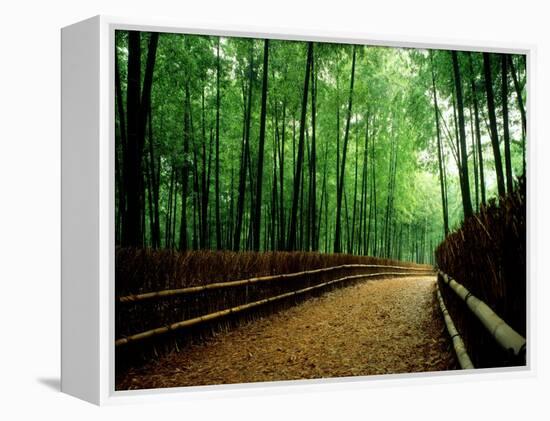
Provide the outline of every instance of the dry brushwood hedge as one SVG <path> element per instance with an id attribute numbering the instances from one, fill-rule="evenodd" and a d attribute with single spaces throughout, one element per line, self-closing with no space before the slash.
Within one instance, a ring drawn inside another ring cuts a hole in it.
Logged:
<path id="1" fill-rule="evenodd" d="M 341 254 L 327 255 L 310 252 L 262 252 L 194 251 L 182 252 L 164 250 L 118 248 L 116 252 L 115 274 L 116 294 L 116 339 L 207 314 L 319 284 L 337 278 L 359 274 L 381 272 L 380 268 L 349 268 L 303 276 L 291 279 L 262 282 L 230 288 L 200 291 L 195 293 L 162 297 L 140 301 L 119 302 L 120 297 L 170 289 L 176 289 L 264 276 L 298 272 L 347 264 L 370 264 L 407 266 L 430 269 L 431 267 L 377 258 Z M 134 356 L 148 357 L 174 349 L 184 346 L 190 340 L 202 339 L 220 329 L 226 329 L 234 324 L 278 310 L 327 289 L 321 289 L 299 297 L 294 297 L 260 307 L 241 315 L 234 315 L 181 332 L 172 332 L 132 346 L 132 350 L 127 352 L 117 348 L 117 362 L 120 367 L 129 359 L 135 360 Z"/>
<path id="2" fill-rule="evenodd" d="M 525 178 L 520 178 L 516 190 L 504 197 L 498 204 L 493 201 L 479 212 L 465 221 L 460 229 L 450 235 L 446 239 L 436 250 L 436 259 L 438 267 L 467 288 L 474 295 L 486 303 L 515 330 L 526 337 L 526 193 Z M 517 361 L 500 348 L 474 315 L 468 310 L 466 305 L 440 280 L 440 288 L 450 313 L 461 334 L 476 367 L 490 367 L 523 364 L 523 360 Z"/>

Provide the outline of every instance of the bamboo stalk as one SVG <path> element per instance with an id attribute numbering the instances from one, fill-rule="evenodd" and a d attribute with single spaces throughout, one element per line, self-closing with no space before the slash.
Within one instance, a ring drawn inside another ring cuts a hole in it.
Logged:
<path id="1" fill-rule="evenodd" d="M 348 276 L 298 290 L 289 292 L 272 297 L 226 309 L 198 317 L 178 322 L 165 326 L 153 329 L 126 337 L 115 340 L 115 346 L 119 346 L 134 342 L 173 331 L 198 325 L 205 322 L 214 320 L 249 309 L 280 300 L 288 297 L 295 296 L 317 289 L 334 284 L 349 280 L 379 276 L 384 275 L 397 275 L 402 276 L 413 275 L 418 276 L 417 272 L 406 274 L 399 272 L 384 272 L 380 273 L 355 275 Z"/>
<path id="2" fill-rule="evenodd" d="M 253 284 L 261 282 L 290 279 L 308 275 L 323 273 L 341 269 L 368 268 L 384 268 L 410 270 L 433 273 L 429 269 L 412 267 L 368 264 L 348 264 L 344 265 L 286 274 L 258 277 L 242 280 L 214 283 L 198 286 L 149 292 L 140 294 L 135 294 L 118 297 L 119 303 L 133 302 L 170 296 L 190 294 L 210 290 L 234 287 Z"/>
<path id="3" fill-rule="evenodd" d="M 501 318 L 485 303 L 473 295 L 468 289 L 444 273 L 439 271 L 442 278 L 445 283 L 466 303 L 468 307 L 481 322 L 493 337 L 505 350 L 510 351 L 516 356 L 518 356 L 525 351 L 526 343 L 526 339 L 518 333 Z"/>
<path id="4" fill-rule="evenodd" d="M 455 326 L 442 298 L 439 288 L 439 285 L 437 285 L 437 296 L 439 303 L 440 308 L 442 313 L 448 333 L 452 341 L 454 350 L 458 360 L 459 364 L 462 369 L 473 369 L 475 368 L 468 354 L 463 341 Z"/>

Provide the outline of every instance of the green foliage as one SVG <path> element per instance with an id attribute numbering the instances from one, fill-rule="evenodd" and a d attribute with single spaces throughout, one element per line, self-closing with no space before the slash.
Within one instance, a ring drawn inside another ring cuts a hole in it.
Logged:
<path id="1" fill-rule="evenodd" d="M 151 245 L 151 227 L 149 221 L 153 208 L 146 198 L 150 189 L 150 147 L 153 151 L 158 178 L 161 248 L 177 247 L 181 223 L 182 167 L 189 166 L 186 217 L 190 248 L 199 245 L 199 217 L 205 190 L 207 195 L 207 248 L 215 248 L 215 146 L 218 75 L 220 102 L 219 197 L 223 248 L 231 249 L 237 203 L 239 176 L 243 170 L 243 155 L 249 82 L 252 86 L 249 143 L 249 161 L 245 163 L 245 198 L 240 247 L 247 250 L 252 206 L 262 205 L 260 250 L 281 249 L 280 239 L 286 235 L 292 198 L 307 52 L 307 42 L 272 40 L 269 45 L 269 57 L 266 132 L 263 180 L 256 180 L 262 82 L 263 40 L 175 34 L 160 34 L 151 94 L 151 136 L 147 134 L 142 157 L 144 163 L 143 218 L 144 245 Z M 444 236 L 430 57 L 427 50 L 358 46 L 349 139 L 344 178 L 343 241 L 350 252 L 405 260 L 432 261 L 432 250 Z M 350 45 L 314 43 L 316 170 L 312 175 L 312 97 L 309 91 L 305 126 L 306 140 L 299 223 L 299 249 L 310 250 L 313 244 L 306 235 L 312 176 L 316 181 L 316 216 L 320 251 L 332 253 L 336 212 L 337 166 L 341 164 L 353 49 Z M 454 81 L 449 51 L 433 51 L 433 64 L 442 123 L 443 160 L 450 225 L 455 228 L 462 219 L 456 152 L 455 122 L 453 116 Z M 471 188 L 474 192 L 474 148 L 469 144 L 473 131 L 473 117 L 470 113 L 474 99 L 470 87 L 470 78 L 474 80 L 481 117 L 481 141 L 487 194 L 495 196 L 494 164 L 489 137 L 481 55 L 473 52 L 471 73 L 467 53 L 459 53 L 459 63 L 463 76 L 464 104 Z M 524 140 L 512 77 L 508 74 L 512 163 L 515 176 L 522 171 Z M 126 32 L 116 31 L 116 49 L 124 108 L 127 85 L 128 37 Z M 189 153 L 185 154 L 183 144 L 187 89 L 190 95 L 189 114 L 191 124 Z M 501 104 L 499 59 L 495 54 L 492 68 L 496 103 Z M 117 113 L 117 168 L 123 173 L 125 154 L 120 138 L 120 117 Z M 525 76 L 520 55 L 513 59 L 523 88 Z M 142 36 L 142 66 L 144 70 L 149 34 Z M 117 225 L 125 222 L 117 192 Z M 253 198 L 256 182 L 263 183 L 262 198 Z M 116 187 L 123 198 L 123 185 L 121 181 Z M 220 61 L 219 76 L 217 66 L 218 40 Z M 360 244 L 368 234 L 366 247 Z M 287 221 L 283 230 L 280 220 Z M 479 205 L 479 197 L 472 202 Z"/>

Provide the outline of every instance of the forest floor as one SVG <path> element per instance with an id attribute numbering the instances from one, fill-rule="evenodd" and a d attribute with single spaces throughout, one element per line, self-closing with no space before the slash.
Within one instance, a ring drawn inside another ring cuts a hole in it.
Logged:
<path id="1" fill-rule="evenodd" d="M 116 390 L 172 387 L 353 376 L 449 370 L 458 367 L 435 298 L 436 277 L 422 276 L 383 279 L 361 283 L 329 292 L 321 296 L 310 299 L 298 305 L 217 335 L 202 344 L 193 345 L 178 353 L 169 354 L 140 368 L 132 368 L 117 380 Z"/>

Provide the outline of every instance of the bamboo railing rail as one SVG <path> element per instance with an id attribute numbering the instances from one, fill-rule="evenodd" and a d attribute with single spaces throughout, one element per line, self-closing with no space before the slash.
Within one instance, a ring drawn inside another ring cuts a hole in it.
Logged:
<path id="1" fill-rule="evenodd" d="M 294 291 L 289 292 L 272 297 L 234 307 L 197 317 L 185 320 L 125 337 L 115 340 L 115 346 L 120 346 L 146 339 L 173 331 L 195 326 L 208 321 L 212 321 L 229 315 L 239 313 L 243 311 L 277 301 L 288 297 L 295 296 L 324 287 L 334 284 L 350 280 L 386 275 L 398 275 L 402 276 L 413 275 L 418 275 L 417 273 L 389 272 L 381 272 L 379 273 L 353 275 L 329 281 L 316 285 Z"/>
<path id="2" fill-rule="evenodd" d="M 118 300 L 121 303 L 132 302 L 164 297 L 189 294 L 210 290 L 235 287 L 254 284 L 261 282 L 282 280 L 303 277 L 301 276 L 311 275 L 343 269 L 366 268 L 382 268 L 410 270 L 429 273 L 434 272 L 426 268 L 422 268 L 402 266 L 383 265 L 371 264 L 346 264 L 337 266 L 304 271 L 286 274 L 274 275 L 250 278 L 249 279 L 232 281 L 213 283 L 197 286 L 149 292 L 145 293 L 128 295 L 119 297 Z"/>
<path id="3" fill-rule="evenodd" d="M 453 344 L 453 347 L 458 360 L 459 364 L 462 369 L 471 369 L 475 368 L 468 354 L 463 341 L 453 322 L 451 317 L 446 307 L 443 299 L 439 289 L 439 285 L 437 285 L 437 296 L 439 304 L 445 323 L 448 333 Z"/>
<path id="4" fill-rule="evenodd" d="M 454 292 L 458 296 L 463 300 L 472 312 L 481 322 L 501 347 L 508 351 L 512 352 L 514 356 L 518 357 L 525 352 L 526 344 L 526 339 L 518 333 L 501 318 L 485 303 L 476 297 L 466 288 L 443 272 L 439 271 L 442 279 Z"/>

